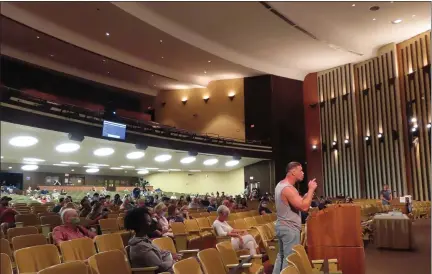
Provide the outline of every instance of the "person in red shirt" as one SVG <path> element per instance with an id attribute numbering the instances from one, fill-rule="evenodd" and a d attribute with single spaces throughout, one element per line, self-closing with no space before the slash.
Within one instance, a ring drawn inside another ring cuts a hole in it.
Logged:
<path id="1" fill-rule="evenodd" d="M 79 226 L 80 220 L 78 216 L 78 212 L 74 209 L 68 208 L 63 210 L 61 214 L 61 218 L 63 222 L 63 225 L 58 226 L 54 228 L 52 233 L 55 244 L 59 245 L 61 242 L 76 239 L 83 238 L 87 237 L 93 239 L 97 234 L 93 232 L 80 225 Z"/>
<path id="2" fill-rule="evenodd" d="M 15 227 L 15 217 L 18 213 L 13 209 L 9 207 L 9 202 L 13 199 L 7 196 L 5 196 L 0 199 L 0 226 L 1 228 L 4 232 L 6 234 L 8 228 L 12 228 Z"/>

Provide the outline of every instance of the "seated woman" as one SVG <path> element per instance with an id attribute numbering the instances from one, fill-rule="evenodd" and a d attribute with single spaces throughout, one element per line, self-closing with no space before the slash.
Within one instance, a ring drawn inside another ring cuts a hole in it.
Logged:
<path id="1" fill-rule="evenodd" d="M 167 209 L 168 214 L 168 218 L 167 219 L 169 223 L 176 222 L 184 222 L 184 219 L 181 214 L 177 207 L 175 205 L 172 205 L 168 206 L 168 211 Z"/>
<path id="2" fill-rule="evenodd" d="M 129 240 L 128 244 L 129 246 L 129 254 L 128 254 L 131 265 L 133 268 L 157 266 L 159 267 L 156 273 L 167 272 L 173 273 L 172 267 L 176 260 L 181 257 L 174 256 L 169 252 L 161 250 L 151 242 L 147 235 L 152 233 L 154 228 L 151 227 L 152 219 L 148 209 L 144 207 L 141 207 L 130 210 L 126 215 L 124 221 L 124 226 L 126 229 L 135 231 L 135 236 Z"/>
<path id="3" fill-rule="evenodd" d="M 165 216 L 165 215 L 167 211 L 167 206 L 163 203 L 161 202 L 154 208 L 155 216 L 158 222 L 159 226 L 162 230 L 162 235 L 165 236 L 173 237 L 173 233 L 169 232 L 169 223 Z"/>
<path id="4" fill-rule="evenodd" d="M 91 211 L 92 209 L 90 202 L 87 197 L 83 198 L 80 203 L 81 207 L 79 213 L 79 217 L 87 217 Z"/>
<path id="5" fill-rule="evenodd" d="M 15 226 L 15 215 L 19 214 L 18 212 L 13 209 L 9 207 L 9 202 L 13 199 L 7 196 L 3 196 L 0 200 L 0 226 L 4 233 L 6 234 L 8 229 L 10 228 L 14 228 Z"/>
<path id="6" fill-rule="evenodd" d="M 61 217 L 63 224 L 54 228 L 52 233 L 53 239 L 55 244 L 59 245 L 61 242 L 81 238 L 88 237 L 93 239 L 97 235 L 79 224 L 80 223 L 80 219 L 76 210 L 69 208 L 62 211 Z"/>
<path id="7" fill-rule="evenodd" d="M 104 208 L 100 202 L 95 201 L 91 203 L 92 205 L 91 211 L 90 212 L 86 217 L 87 220 L 89 220 L 88 224 L 90 225 L 97 224 L 100 219 L 107 218 L 105 217 L 109 214 L 108 213 L 107 211 L 103 211 Z"/>
<path id="8" fill-rule="evenodd" d="M 213 224 L 213 228 L 215 229 L 218 236 L 230 236 L 232 245 L 235 250 L 244 249 L 249 249 L 250 255 L 256 255 L 258 246 L 253 236 L 242 230 L 234 229 L 226 222 L 230 213 L 229 207 L 222 205 L 217 208 L 218 217 Z"/>
<path id="9" fill-rule="evenodd" d="M 185 206 L 183 206 L 180 210 L 183 218 L 187 220 L 192 219 L 193 219 L 189 214 L 189 208 L 186 204 Z"/>
<path id="10" fill-rule="evenodd" d="M 134 207 L 130 200 L 129 196 L 125 196 L 124 200 L 120 207 L 120 210 L 122 210 L 126 211 L 131 209 L 134 208 Z"/>
<path id="11" fill-rule="evenodd" d="M 261 201 L 261 202 L 258 210 L 260 215 L 262 215 L 271 214 L 272 212 L 268 207 L 268 201 L 266 200 L 265 200 Z"/>

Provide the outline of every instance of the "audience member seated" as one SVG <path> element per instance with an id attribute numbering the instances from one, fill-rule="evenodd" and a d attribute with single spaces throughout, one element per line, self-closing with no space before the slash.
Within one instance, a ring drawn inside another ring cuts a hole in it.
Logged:
<path id="1" fill-rule="evenodd" d="M 160 227 L 162 231 L 162 235 L 165 236 L 173 237 L 173 234 L 169 232 L 169 223 L 165 216 L 165 215 L 167 211 L 167 207 L 164 203 L 160 202 L 154 209 L 155 215 L 158 221 L 159 227 Z"/>
<path id="2" fill-rule="evenodd" d="M 201 207 L 199 203 L 198 204 L 198 200 L 197 198 L 193 198 L 193 200 L 189 203 L 188 207 L 189 205 L 189 209 L 197 209 Z"/>
<path id="3" fill-rule="evenodd" d="M 216 199 L 215 198 L 211 198 L 210 200 L 210 204 L 207 208 L 207 212 L 217 211 Z"/>
<path id="4" fill-rule="evenodd" d="M 87 217 L 90 213 L 92 211 L 92 207 L 90 203 L 90 202 L 87 197 L 85 197 L 81 200 L 80 204 L 81 204 L 80 214 L 79 212 L 79 217 Z"/>
<path id="5" fill-rule="evenodd" d="M 253 236 L 249 234 L 243 230 L 233 229 L 226 221 L 230 213 L 229 207 L 222 205 L 217 208 L 218 217 L 213 224 L 213 228 L 215 229 L 218 236 L 230 236 L 232 245 L 235 250 L 244 249 L 249 249 L 250 255 L 256 255 L 258 246 Z"/>
<path id="6" fill-rule="evenodd" d="M 120 210 L 124 210 L 126 211 L 132 209 L 134 207 L 131 202 L 129 197 L 125 197 L 123 202 L 120 207 Z"/>
<path id="7" fill-rule="evenodd" d="M 119 206 L 119 207 L 121 206 L 123 202 L 122 203 L 121 198 L 119 194 L 115 194 L 113 204 L 115 206 Z"/>
<path id="8" fill-rule="evenodd" d="M 19 213 L 13 209 L 9 207 L 9 202 L 13 199 L 7 196 L 3 196 L 0 200 L 0 226 L 4 233 L 6 234 L 8 228 L 12 228 L 15 227 L 15 216 Z"/>
<path id="9" fill-rule="evenodd" d="M 151 221 L 150 225 L 151 229 L 149 230 L 149 234 L 147 234 L 148 237 L 153 239 L 154 238 L 159 238 L 163 236 L 162 229 L 158 221 L 157 217 L 152 208 L 147 208 L 148 211 L 151 217 Z"/>
<path id="10" fill-rule="evenodd" d="M 136 208 L 129 211 L 126 215 L 124 221 L 124 227 L 129 230 L 133 230 L 135 232 L 135 236 L 129 240 L 128 244 L 130 249 L 128 255 L 132 268 L 159 266 L 157 273 L 166 272 L 173 273 L 172 266 L 179 257 L 175 256 L 175 259 L 170 252 L 162 251 L 152 243 L 148 236 L 153 232 L 152 219 L 150 214 L 147 208 Z"/>
<path id="11" fill-rule="evenodd" d="M 268 201 L 264 200 L 262 201 L 261 201 L 259 206 L 259 210 L 258 210 L 260 215 L 262 215 L 271 214 L 272 212 L 268 207 Z"/>
<path id="12" fill-rule="evenodd" d="M 63 196 L 67 194 L 67 192 L 63 189 L 61 189 L 60 195 L 64 195 Z"/>
<path id="13" fill-rule="evenodd" d="M 184 219 L 189 220 L 189 219 L 193 219 L 189 214 L 189 209 L 188 205 L 184 205 L 186 206 L 183 206 L 180 210 Z"/>
<path id="14" fill-rule="evenodd" d="M 61 197 L 60 199 L 59 197 L 59 203 L 55 206 L 53 207 L 52 212 L 59 213 L 63 206 L 64 206 L 65 202 L 65 198 Z"/>
<path id="15" fill-rule="evenodd" d="M 175 205 L 172 205 L 168 206 L 168 217 L 167 219 L 169 223 L 176 222 L 184 222 L 184 219 L 180 213 L 180 212 L 176 206 Z"/>
<path id="16" fill-rule="evenodd" d="M 170 198 L 168 197 L 162 197 L 162 202 L 167 208 L 170 204 Z"/>
<path id="17" fill-rule="evenodd" d="M 240 205 L 242 206 L 238 208 L 246 209 L 248 208 L 247 201 L 247 199 L 245 198 L 241 198 L 239 205 Z"/>
<path id="18" fill-rule="evenodd" d="M 76 210 L 68 208 L 61 213 L 61 217 L 63 224 L 54 228 L 52 233 L 54 242 L 55 244 L 59 245 L 61 242 L 81 238 L 88 237 L 93 239 L 97 235 L 84 227 L 79 225 L 80 219 Z"/>
<path id="19" fill-rule="evenodd" d="M 92 207 L 90 212 L 86 217 L 86 219 L 90 221 L 89 224 L 90 225 L 97 224 L 99 220 L 107 217 L 108 213 L 107 211 L 103 211 L 103 207 L 102 204 L 97 201 L 93 201 L 95 202 L 92 202 Z"/>

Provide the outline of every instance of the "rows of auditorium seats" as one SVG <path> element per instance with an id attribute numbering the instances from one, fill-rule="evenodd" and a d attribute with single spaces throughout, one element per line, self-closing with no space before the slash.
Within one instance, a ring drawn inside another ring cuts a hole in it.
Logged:
<path id="1" fill-rule="evenodd" d="M 50 94 L 42 92 L 37 90 L 31 89 L 22 90 L 24 93 L 33 97 L 47 101 L 55 104 L 75 106 L 81 108 L 82 108 L 98 113 L 104 113 L 104 106 L 99 104 L 95 104 L 90 102 L 82 101 L 64 97 Z M 139 120 L 144 121 L 151 121 L 151 116 L 147 114 L 138 112 L 121 109 L 116 109 L 116 115 L 127 118 Z"/>

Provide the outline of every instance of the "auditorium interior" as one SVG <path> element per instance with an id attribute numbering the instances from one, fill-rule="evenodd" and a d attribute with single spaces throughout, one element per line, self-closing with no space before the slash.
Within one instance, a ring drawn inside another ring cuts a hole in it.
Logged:
<path id="1" fill-rule="evenodd" d="M 431 273 L 431 2 L 383 1 L 297 2 L 1 2 L 1 13 L 1 121 L 0 274 L 108 274 L 123 273 L 146 274 L 166 273 L 185 274 L 257 273 L 270 274 L 360 274 Z M 308 207 L 300 210 L 295 197 Z"/>

